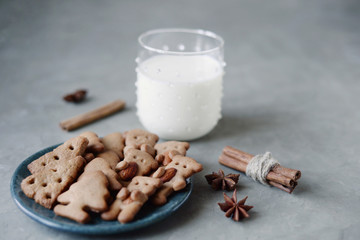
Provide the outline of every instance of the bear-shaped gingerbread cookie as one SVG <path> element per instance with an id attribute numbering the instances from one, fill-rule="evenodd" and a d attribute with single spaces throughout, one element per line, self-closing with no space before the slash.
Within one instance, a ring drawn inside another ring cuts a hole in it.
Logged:
<path id="1" fill-rule="evenodd" d="M 187 142 L 173 141 L 166 141 L 168 142 L 158 143 L 154 147 L 157 153 L 156 157 L 155 158 L 159 163 L 165 166 L 170 163 L 173 156 L 177 155 L 181 155 L 186 156 L 186 153 L 190 146 L 191 145 Z"/>
<path id="2" fill-rule="evenodd" d="M 174 150 L 178 152 L 180 153 L 178 154 L 185 156 L 188 149 L 189 149 L 190 145 L 188 142 L 172 141 L 168 141 L 161 143 L 157 143 L 155 146 L 156 151 L 157 149 L 157 155 L 162 154 L 169 151 Z"/>
<path id="3" fill-rule="evenodd" d="M 123 150 L 125 146 L 124 142 L 125 140 L 120 132 L 115 132 L 104 136 L 101 140 L 101 141 L 104 145 L 105 149 L 105 151 L 112 151 L 116 153 L 120 159 L 123 159 Z"/>
<path id="4" fill-rule="evenodd" d="M 101 214 L 102 219 L 107 220 L 112 220 L 117 219 L 121 223 L 126 223 L 132 221 L 143 205 L 147 201 L 149 196 L 153 194 L 162 184 L 161 180 L 157 178 L 147 177 L 142 176 L 138 176 L 133 178 L 131 182 L 127 187 L 123 187 L 118 193 L 115 201 L 111 205 L 109 210 Z"/>
<path id="5" fill-rule="evenodd" d="M 110 164 L 111 168 L 115 170 L 117 164 L 120 162 L 120 158 L 119 157 L 114 151 L 110 150 L 107 150 L 97 155 L 97 157 L 102 158 L 108 162 Z"/>
<path id="6" fill-rule="evenodd" d="M 174 191 L 178 191 L 186 187 L 186 179 L 190 177 L 194 174 L 202 170 L 202 165 L 197 162 L 193 158 L 187 157 L 180 155 L 175 155 L 172 160 L 167 166 L 158 168 L 157 172 L 154 172 L 153 177 L 160 178 L 164 183 L 162 187 L 153 195 L 152 202 L 156 205 L 164 205 L 167 201 L 167 197 Z"/>
<path id="7" fill-rule="evenodd" d="M 91 131 L 87 131 L 80 134 L 79 136 L 86 137 L 89 141 L 89 143 L 86 150 L 87 153 L 94 153 L 92 154 L 100 153 L 104 151 L 104 146 L 97 134 Z"/>
<path id="8" fill-rule="evenodd" d="M 125 144 L 126 146 L 124 150 L 125 151 L 130 148 L 132 148 L 139 149 L 148 153 L 154 157 L 155 157 L 156 151 L 154 147 L 156 143 L 159 139 L 160 138 L 156 135 L 147 131 L 140 129 L 134 129 L 124 133 L 125 137 Z"/>
<path id="9" fill-rule="evenodd" d="M 92 171 L 100 171 L 104 173 L 104 174 L 107 178 L 109 182 L 109 189 L 112 190 L 119 190 L 123 187 L 119 181 L 119 176 L 111 167 L 110 163 L 104 159 L 99 157 L 97 157 L 91 161 L 85 166 L 84 173 Z"/>
<path id="10" fill-rule="evenodd" d="M 131 176 L 127 176 L 126 178 L 121 178 L 126 181 L 127 181 L 131 179 L 132 177 L 137 176 L 144 176 L 150 174 L 150 172 L 158 168 L 158 163 L 151 155 L 146 152 L 136 149 L 132 148 L 125 150 L 125 156 L 124 160 L 118 163 L 116 167 L 116 171 L 124 171 L 127 169 L 131 172 Z M 135 163 L 138 170 L 130 171 L 129 167 L 133 167 L 131 163 Z M 122 176 L 121 172 L 120 173 Z"/>

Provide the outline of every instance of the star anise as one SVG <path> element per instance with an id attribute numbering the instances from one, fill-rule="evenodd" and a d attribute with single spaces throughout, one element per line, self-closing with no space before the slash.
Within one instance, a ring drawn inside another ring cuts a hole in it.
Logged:
<path id="1" fill-rule="evenodd" d="M 218 203 L 218 204 L 223 212 L 224 210 L 226 218 L 227 217 L 231 217 L 232 216 L 233 221 L 238 221 L 243 218 L 248 218 L 249 216 L 250 215 L 246 212 L 253 208 L 253 206 L 244 205 L 246 200 L 247 200 L 248 196 L 247 196 L 238 202 L 237 203 L 236 189 L 233 193 L 232 198 L 231 198 L 224 193 L 224 197 L 225 201 L 224 203 Z"/>
<path id="2" fill-rule="evenodd" d="M 205 177 L 207 181 L 212 187 L 215 190 L 220 190 L 220 189 L 229 191 L 234 190 L 239 178 L 239 175 L 241 174 L 227 174 L 226 177 L 222 169 L 219 169 L 218 173 L 213 172 L 212 174 L 209 174 L 205 176 Z"/>

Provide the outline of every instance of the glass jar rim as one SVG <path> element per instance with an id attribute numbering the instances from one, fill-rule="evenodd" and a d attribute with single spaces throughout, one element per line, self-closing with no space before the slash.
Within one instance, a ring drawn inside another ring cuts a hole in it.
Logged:
<path id="1" fill-rule="evenodd" d="M 224 42 L 223 38 L 213 32 L 207 30 L 199 29 L 176 28 L 163 28 L 161 29 L 156 29 L 147 31 L 142 34 L 138 37 L 138 41 L 141 47 L 142 47 L 150 51 L 156 52 L 161 54 L 180 55 L 195 55 L 208 54 L 215 51 L 219 50 L 223 48 Z M 145 43 L 144 43 L 143 39 L 148 36 L 156 34 L 160 34 L 162 33 L 192 33 L 190 34 L 205 36 L 213 39 L 217 41 L 218 43 L 216 46 L 210 49 L 197 51 L 173 51 L 161 49 L 159 48 L 151 47 Z"/>

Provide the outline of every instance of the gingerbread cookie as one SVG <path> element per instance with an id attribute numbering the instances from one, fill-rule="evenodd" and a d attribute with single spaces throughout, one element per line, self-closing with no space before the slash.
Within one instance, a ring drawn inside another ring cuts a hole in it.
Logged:
<path id="1" fill-rule="evenodd" d="M 143 176 L 135 176 L 127 187 L 127 189 L 131 192 L 137 190 L 139 190 L 148 196 L 153 195 L 158 188 L 162 186 L 162 181 L 158 178 L 149 177 Z"/>
<path id="2" fill-rule="evenodd" d="M 104 146 L 103 144 L 96 133 L 89 131 L 85 132 L 83 132 L 83 133 L 79 135 L 85 137 L 89 140 L 89 143 L 86 150 L 88 152 L 94 153 L 94 154 L 103 152 L 105 147 Z"/>
<path id="3" fill-rule="evenodd" d="M 107 199 L 111 196 L 107 188 L 109 183 L 105 175 L 100 171 L 89 171 L 82 174 L 79 178 L 77 182 L 71 185 L 69 190 L 59 195 L 57 200 L 60 204 L 56 205 L 54 209 L 55 214 L 71 219 L 80 223 L 85 223 L 90 221 L 90 216 L 87 211 L 88 210 L 95 212 L 101 212 L 107 210 L 108 206 L 107 203 Z"/>
<path id="4" fill-rule="evenodd" d="M 126 223 L 132 221 L 143 205 L 148 199 L 148 198 L 145 194 L 138 190 L 134 191 L 130 193 L 126 188 L 122 188 L 119 193 L 119 195 L 110 207 L 109 211 L 105 212 L 101 214 L 102 219 L 108 221 L 117 219 L 121 223 Z"/>
<path id="5" fill-rule="evenodd" d="M 47 153 L 39 158 L 30 163 L 27 167 L 32 174 L 43 171 L 47 165 L 53 162 L 62 162 L 66 163 L 70 159 L 72 159 L 78 156 L 82 156 L 85 152 L 87 146 L 89 142 L 85 137 L 78 136 L 70 139 L 63 144 L 54 149 L 52 152 Z"/>
<path id="6" fill-rule="evenodd" d="M 158 143 L 153 147 L 156 149 L 157 153 L 157 155 L 163 154 L 170 151 L 176 151 L 181 155 L 186 156 L 186 153 L 190 146 L 191 145 L 187 142 L 173 141 L 166 141 L 168 142 Z"/>
<path id="7" fill-rule="evenodd" d="M 119 171 L 123 170 L 127 168 L 129 163 L 131 162 L 135 162 L 136 163 L 138 167 L 136 175 L 138 176 L 142 176 L 147 175 L 153 170 L 157 169 L 158 165 L 158 162 L 149 154 L 140 150 L 132 148 L 125 150 L 125 157 L 123 161 L 119 162 L 117 166 L 116 165 L 116 170 L 120 170 Z"/>
<path id="8" fill-rule="evenodd" d="M 105 150 L 111 150 L 115 152 L 121 160 L 122 159 L 124 158 L 123 154 L 123 150 L 125 146 L 124 142 L 126 142 L 121 133 L 117 132 L 116 132 L 107 135 L 101 139 L 102 143 L 104 144 Z"/>
<path id="9" fill-rule="evenodd" d="M 155 145 L 159 138 L 158 136 L 154 134 L 141 129 L 134 129 L 124 133 L 125 137 L 126 150 L 123 151 L 125 151 L 130 148 L 132 148 L 139 149 L 148 153 L 154 157 L 156 152 L 154 148 Z"/>
<path id="10" fill-rule="evenodd" d="M 31 175 L 24 179 L 21 183 L 21 187 L 26 196 L 33 199 L 38 203 L 43 206 L 50 209 L 53 205 L 58 197 L 64 190 L 68 188 L 71 183 L 75 181 L 79 173 L 82 169 L 85 164 L 85 160 L 80 156 L 75 157 L 77 158 L 70 159 L 65 162 L 63 161 L 55 162 L 57 161 L 52 161 L 47 164 L 42 171 L 37 172 Z"/>
<path id="11" fill-rule="evenodd" d="M 110 165 L 105 159 L 99 157 L 94 159 L 91 162 L 87 164 L 84 170 L 84 175 L 86 172 L 93 171 L 102 171 L 105 175 L 107 178 L 109 182 L 109 186 L 110 190 L 120 190 L 122 186 L 120 182 L 119 181 L 119 175 L 112 169 Z"/>
<path id="12" fill-rule="evenodd" d="M 117 218 L 120 223 L 126 223 L 132 221 L 143 205 L 147 201 L 149 196 L 153 194 L 162 184 L 161 180 L 159 179 L 149 177 L 137 176 L 131 182 L 128 186 L 121 189 L 117 195 L 116 199 L 110 207 L 109 211 L 102 213 L 101 217 L 105 220 L 113 220 Z"/>
<path id="13" fill-rule="evenodd" d="M 155 160 L 159 162 L 158 163 L 165 166 L 169 164 L 172 160 L 174 156 L 178 155 L 182 155 L 180 153 L 175 150 L 171 150 L 166 152 L 165 152 L 161 154 L 158 154 L 155 159 L 157 159 Z"/>
<path id="14" fill-rule="evenodd" d="M 151 146 L 147 144 L 143 144 L 140 146 L 140 150 L 148 153 L 153 157 L 155 157 L 156 153 L 156 150 Z"/>
<path id="15" fill-rule="evenodd" d="M 176 155 L 169 164 L 165 167 L 161 167 L 152 175 L 159 178 L 162 177 L 167 173 L 173 177 L 167 177 L 165 182 L 161 188 L 157 191 L 153 197 L 152 202 L 157 205 L 164 205 L 167 201 L 167 197 L 174 191 L 178 191 L 186 187 L 186 178 L 188 178 L 194 174 L 202 170 L 202 165 L 198 163 L 192 158 L 179 155 Z M 176 170 L 169 170 L 174 169 Z"/>
<path id="16" fill-rule="evenodd" d="M 154 147 L 159 138 L 158 136 L 154 134 L 144 130 L 140 129 L 134 129 L 124 133 L 126 146 L 132 146 L 135 148 L 139 149 L 142 144 L 146 144 L 150 146 Z"/>
<path id="17" fill-rule="evenodd" d="M 119 157 L 114 151 L 108 150 L 97 155 L 97 157 L 103 158 L 104 159 L 110 164 L 111 168 L 115 170 L 116 165 L 120 162 L 120 158 Z"/>
<path id="18" fill-rule="evenodd" d="M 172 158 L 176 155 L 181 155 L 185 156 L 188 149 L 189 149 L 190 145 L 188 142 L 172 141 L 166 141 L 168 142 L 159 143 L 155 145 L 155 148 L 157 152 L 157 156 L 155 158 L 158 162 L 165 166 L 169 164 L 170 163 Z"/>

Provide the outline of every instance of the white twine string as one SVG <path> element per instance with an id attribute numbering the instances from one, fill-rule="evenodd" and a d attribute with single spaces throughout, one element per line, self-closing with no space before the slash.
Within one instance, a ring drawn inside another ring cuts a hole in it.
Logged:
<path id="1" fill-rule="evenodd" d="M 253 157 L 248 164 L 246 170 L 246 175 L 250 177 L 254 180 L 259 182 L 265 185 L 269 185 L 266 179 L 266 177 L 270 170 L 274 167 L 278 165 L 279 165 L 279 163 L 276 159 L 272 158 L 272 156 L 270 152 L 266 152 L 265 154 L 260 154 Z"/>

